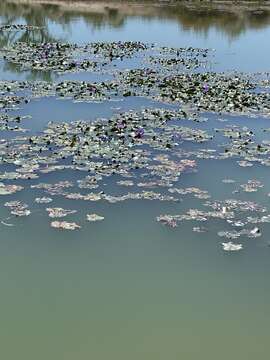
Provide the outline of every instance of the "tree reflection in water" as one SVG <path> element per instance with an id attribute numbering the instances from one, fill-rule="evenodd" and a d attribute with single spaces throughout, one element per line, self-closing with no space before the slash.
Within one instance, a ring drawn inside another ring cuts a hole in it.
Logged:
<path id="1" fill-rule="evenodd" d="M 22 35 L 21 41 L 27 41 L 27 38 L 32 41 L 50 41 L 50 36 L 48 33 L 47 24 L 48 20 L 59 23 L 64 27 L 68 27 L 71 22 L 80 16 L 87 23 L 93 27 L 99 28 L 103 26 L 109 25 L 113 27 L 122 27 L 125 23 L 126 17 L 138 16 L 149 20 L 154 18 L 175 20 L 185 29 L 191 29 L 197 32 L 207 32 L 213 27 L 223 32 L 230 37 L 236 37 L 249 29 L 260 29 L 270 24 L 270 9 L 264 8 L 255 11 L 250 7 L 238 7 L 234 6 L 222 7 L 211 5 L 190 4 L 160 5 L 154 4 L 149 1 L 144 2 L 143 4 L 134 2 L 130 3 L 104 2 L 100 3 L 96 1 L 83 2 L 84 6 L 78 6 L 76 1 L 66 3 L 59 1 L 59 4 L 50 4 L 50 0 L 43 0 L 44 4 L 32 2 L 16 2 L 16 0 L 1 0 L 0 5 L 0 12 L 2 19 L 2 23 L 9 24 L 22 20 L 30 25 L 43 26 L 44 28 L 37 34 L 28 34 Z"/>

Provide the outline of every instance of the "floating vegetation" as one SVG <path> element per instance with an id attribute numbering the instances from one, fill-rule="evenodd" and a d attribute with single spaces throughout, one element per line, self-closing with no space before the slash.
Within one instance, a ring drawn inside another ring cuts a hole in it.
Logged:
<path id="1" fill-rule="evenodd" d="M 235 239 L 243 235 L 244 235 L 250 238 L 260 237 L 261 235 L 261 231 L 256 227 L 254 228 L 249 230 L 247 229 L 243 229 L 237 232 L 238 231 L 221 231 L 217 234 L 221 237 L 225 237 L 229 239 Z"/>
<path id="2" fill-rule="evenodd" d="M 59 218 L 66 217 L 68 215 L 73 214 L 77 212 L 76 210 L 68 210 L 61 208 L 47 208 L 46 210 L 48 213 L 49 217 L 54 218 Z"/>
<path id="3" fill-rule="evenodd" d="M 222 182 L 226 184 L 231 184 L 235 183 L 235 180 L 231 179 L 223 179 Z"/>
<path id="4" fill-rule="evenodd" d="M 148 45 L 138 42 L 124 42 L 102 43 L 92 43 L 82 46 L 78 46 L 77 44 L 61 43 L 57 42 L 49 43 L 43 43 L 17 42 L 9 46 L 8 46 L 3 49 L 3 58 L 7 61 L 18 65 L 22 67 L 22 69 L 30 69 L 44 71 L 48 71 L 48 70 L 60 72 L 93 71 L 99 67 L 103 67 L 112 61 L 118 59 L 122 59 L 133 56 L 136 52 L 149 49 Z"/>
<path id="5" fill-rule="evenodd" d="M 87 220 L 91 222 L 94 222 L 104 220 L 104 217 L 96 214 L 87 214 Z"/>
<path id="6" fill-rule="evenodd" d="M 190 69 L 194 70 L 207 64 L 205 58 L 207 58 L 209 54 L 210 50 L 208 49 L 194 48 L 190 47 L 184 48 L 178 48 L 160 47 L 154 55 L 149 56 L 148 61 L 151 65 L 157 65 L 161 66 L 165 69 L 169 70 L 176 68 L 180 70 L 186 69 Z"/>
<path id="7" fill-rule="evenodd" d="M 29 209 L 21 208 L 23 209 L 19 208 L 17 208 L 11 211 L 12 216 L 13 215 L 21 217 L 22 216 L 28 216 L 32 213 L 31 212 Z"/>
<path id="8" fill-rule="evenodd" d="M 36 203 L 41 204 L 47 204 L 53 201 L 52 198 L 46 197 L 42 197 L 40 198 L 36 198 L 35 201 Z"/>
<path id="9" fill-rule="evenodd" d="M 211 226 L 199 226 L 195 223 L 216 222 L 225 231 L 215 231 L 219 236 L 232 240 L 242 237 L 255 238 L 262 235 L 262 231 L 254 225 L 270 222 L 267 206 L 250 200 L 251 193 L 267 188 L 262 181 L 245 177 L 233 190 L 229 185 L 235 183 L 230 172 L 215 181 L 241 199 L 214 200 L 211 182 L 218 162 L 236 165 L 241 174 L 253 166 L 270 166 L 270 147 L 269 130 L 243 126 L 238 123 L 236 115 L 270 117 L 270 96 L 268 88 L 267 74 L 219 73 L 209 70 L 214 53 L 209 49 L 159 47 L 153 44 L 126 41 L 91 43 L 83 45 L 54 42 L 13 42 L 1 50 L 0 55 L 6 64 L 17 67 L 21 71 L 53 74 L 53 81 L 0 81 L 0 130 L 3 135 L 0 141 L 0 195 L 11 195 L 23 190 L 32 194 L 36 206 L 61 200 L 61 207 L 46 207 L 47 215 L 53 219 L 66 217 L 78 211 L 69 209 L 75 201 L 82 205 L 89 201 L 94 207 L 99 202 L 108 206 L 121 202 L 142 201 L 165 202 L 166 212 L 156 218 L 159 223 L 175 229 L 184 221 L 192 222 L 191 230 L 198 233 L 211 232 Z M 53 101 L 59 100 L 77 103 L 89 103 L 89 118 L 92 118 L 91 103 L 119 101 L 120 105 L 110 107 L 113 115 L 101 118 L 67 121 L 53 121 L 52 117 L 43 128 L 33 132 L 31 116 L 22 115 L 20 111 L 29 103 L 46 97 Z M 28 216 L 31 212 L 26 204 L 14 200 L 6 203 L 13 216 Z M 64 73 L 74 73 L 87 71 L 99 76 L 98 81 L 80 81 L 72 74 L 63 78 Z M 80 229 L 79 225 L 72 222 L 54 221 L 50 224 L 54 228 L 71 230 Z M 242 250 L 242 244 L 222 243 L 225 251 Z M 100 221 L 105 218 L 95 213 L 93 208 L 93 214 L 83 214 L 89 222 Z M 13 25 L 0 31 L 38 30 L 17 25 Z M 145 107 L 131 106 L 136 97 L 142 99 Z M 205 172 L 209 183 L 200 181 L 200 176 Z M 167 206 L 173 207 L 175 215 L 170 215 Z M 180 202 L 183 209 L 179 212 L 175 210 Z"/>
<path id="10" fill-rule="evenodd" d="M 9 25 L 0 25 L 0 31 L 32 31 L 40 29 L 42 27 L 37 26 L 21 24 L 13 24 Z"/>
<path id="11" fill-rule="evenodd" d="M 157 217 L 157 221 L 162 223 L 163 224 L 168 226 L 174 228 L 178 226 L 176 219 L 172 216 L 168 215 L 162 215 Z"/>
<path id="12" fill-rule="evenodd" d="M 242 187 L 243 191 L 248 192 L 256 192 L 258 189 L 263 187 L 264 186 L 260 181 L 256 180 L 247 180 L 249 181 L 245 184 L 239 185 Z"/>
<path id="13" fill-rule="evenodd" d="M 20 217 L 24 216 L 28 216 L 32 213 L 31 212 L 28 208 L 28 205 L 20 202 L 21 201 L 9 201 L 11 202 L 7 202 L 3 205 L 11 209 L 11 214 Z"/>
<path id="14" fill-rule="evenodd" d="M 72 223 L 64 221 L 54 221 L 52 222 L 51 223 L 51 227 L 56 228 L 62 230 L 73 230 L 80 229 L 80 226 L 74 222 Z"/>
<path id="15" fill-rule="evenodd" d="M 207 232 L 207 228 L 201 226 L 197 226 L 192 228 L 193 232 L 202 233 Z"/>
<path id="16" fill-rule="evenodd" d="M 0 183 L 0 195 L 8 195 L 13 194 L 17 192 L 22 190 L 23 188 L 22 186 L 16 185 L 5 185 L 2 183 Z"/>
<path id="17" fill-rule="evenodd" d="M 118 95 L 118 89 L 117 85 L 113 82 L 92 83 L 88 83 L 83 81 L 67 81 L 59 83 L 55 86 L 55 94 L 60 97 L 65 98 L 71 98 L 75 101 L 79 102 L 84 101 L 91 102 L 95 102 L 99 101 L 99 102 L 107 100 Z"/>
<path id="18" fill-rule="evenodd" d="M 257 202 L 239 200 L 235 199 L 228 199 L 224 201 L 216 201 L 212 202 L 208 201 L 203 204 L 206 206 L 208 206 L 216 210 L 222 210 L 222 213 L 226 214 L 227 213 L 231 211 L 244 212 L 249 212 L 247 211 L 254 212 L 265 212 L 267 211 L 266 207 L 256 203 Z"/>
<path id="19" fill-rule="evenodd" d="M 269 115 L 270 105 L 270 96 L 268 92 L 259 93 L 250 91 L 256 89 L 256 83 L 240 74 L 221 74 L 212 72 L 200 73 L 183 73 L 181 74 L 172 72 L 169 76 L 157 70 L 147 69 L 134 69 L 119 73 L 122 84 L 129 85 L 131 90 L 125 96 L 137 95 L 150 97 L 162 102 L 188 104 L 198 111 L 208 111 L 222 113 L 254 114 L 261 112 L 265 113 Z"/>
<path id="20" fill-rule="evenodd" d="M 238 251 L 243 249 L 243 248 L 242 244 L 235 244 L 231 242 L 227 242 L 229 243 L 222 243 L 223 249 L 225 251 Z"/>
<path id="21" fill-rule="evenodd" d="M 198 189 L 200 188 L 193 187 L 189 187 L 191 188 L 180 189 L 182 188 L 170 188 L 168 191 L 172 193 L 175 193 L 183 195 L 190 194 L 194 195 L 194 197 L 201 199 L 207 199 L 211 197 L 208 193 L 208 191 L 202 190 Z"/>
<path id="22" fill-rule="evenodd" d="M 73 186 L 73 183 L 69 181 L 61 181 L 59 182 L 54 184 L 40 183 L 35 185 L 31 185 L 31 188 L 34 189 L 41 189 L 45 190 L 48 194 L 53 195 L 63 195 L 65 194 L 64 189 L 66 189 Z"/>

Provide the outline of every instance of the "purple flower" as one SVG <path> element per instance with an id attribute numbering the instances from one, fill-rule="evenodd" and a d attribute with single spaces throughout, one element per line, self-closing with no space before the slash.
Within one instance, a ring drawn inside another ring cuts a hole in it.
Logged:
<path id="1" fill-rule="evenodd" d="M 120 129 L 124 129 L 125 128 L 125 124 L 121 121 L 120 120 L 117 124 L 117 128 Z"/>
<path id="2" fill-rule="evenodd" d="M 209 91 L 209 87 L 208 84 L 204 84 L 203 86 L 203 90 L 205 93 Z"/>
<path id="3" fill-rule="evenodd" d="M 143 137 L 144 133 L 144 129 L 142 128 L 140 128 L 136 130 L 135 134 L 135 138 L 139 138 L 139 139 Z"/>
<path id="4" fill-rule="evenodd" d="M 94 94 L 97 90 L 96 87 L 92 86 L 88 86 L 88 90 L 94 92 Z"/>

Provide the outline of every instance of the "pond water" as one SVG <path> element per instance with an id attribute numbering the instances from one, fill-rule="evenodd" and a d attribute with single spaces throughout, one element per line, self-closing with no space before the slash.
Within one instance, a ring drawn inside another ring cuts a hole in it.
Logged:
<path id="1" fill-rule="evenodd" d="M 39 155 L 29 140 L 39 142 L 49 122 L 68 127 L 72 134 L 72 122 L 79 120 L 91 125 L 96 119 L 118 117 L 131 110 L 141 112 L 143 108 L 177 110 L 183 107 L 177 103 L 163 102 L 160 98 L 145 96 L 143 84 L 133 96 L 116 96 L 113 102 L 107 98 L 98 102 L 84 101 L 76 102 L 71 98 L 60 99 L 56 94 L 29 96 L 30 102 L 19 104 L 18 109 L 9 110 L 2 106 L 1 116 L 32 116 L 18 124 L 28 132 L 12 132 L 1 128 L 0 150 L 1 154 L 0 175 L 4 185 L 17 185 L 25 188 L 13 194 L 1 195 L 0 212 L 1 225 L 0 260 L 1 355 L 3 359 L 112 360 L 203 359 L 267 359 L 270 353 L 268 308 L 270 300 L 270 287 L 267 277 L 270 273 L 269 220 L 270 204 L 269 159 L 270 124 L 268 107 L 255 114 L 244 112 L 240 114 L 206 111 L 197 115 L 197 121 L 182 117 L 179 126 L 183 127 L 174 140 L 179 143 L 173 151 L 156 146 L 150 153 L 147 166 L 127 171 L 126 177 L 111 173 L 98 180 L 99 188 L 79 189 L 77 181 L 85 178 L 89 173 L 68 167 L 63 170 L 39 173 L 32 169 L 23 172 L 40 175 L 36 180 L 4 179 L 3 174 L 20 169 L 10 154 L 20 142 L 17 137 L 28 137 L 22 141 L 26 147 L 19 149 L 32 165 Z M 0 25 L 23 24 L 42 27 L 36 30 L 0 31 L 0 49 L 8 52 L 18 42 L 32 43 L 49 42 L 76 43 L 80 46 L 92 42 L 135 41 L 169 47 L 210 48 L 207 62 L 202 71 L 228 74 L 236 70 L 246 76 L 253 73 L 269 71 L 270 47 L 266 44 L 270 34 L 270 13 L 266 11 L 219 11 L 212 9 L 191 9 L 180 7 L 130 6 L 116 9 L 112 5 L 91 11 L 52 5 L 37 5 L 9 3 L 2 0 L 0 4 Z M 42 71 L 35 68 L 0 56 L 0 80 L 59 83 L 65 81 L 107 82 L 117 77 L 117 71 L 146 67 L 139 54 L 108 65 L 108 71 L 60 72 L 49 69 Z M 157 200 L 129 199 L 113 203 L 104 198 L 99 201 L 72 200 L 65 197 L 66 193 L 50 193 L 34 186 L 40 183 L 55 184 L 61 181 L 73 182 L 67 193 L 121 195 L 151 191 L 161 194 Z M 160 215 L 168 214 L 172 216 L 186 214 L 189 209 L 203 210 L 207 221 L 172 220 L 166 224 L 156 221 Z M 158 176 L 142 175 L 152 169 L 152 156 L 165 156 L 157 169 L 170 184 L 140 187 L 136 185 L 157 180 Z M 29 216 L 13 216 L 5 203 L 14 200 L 26 203 L 31 211 Z M 46 208 L 57 207 L 78 211 L 60 219 L 49 218 Z M 74 231 L 55 229 L 49 225 L 54 220 L 74 222 L 82 227 Z M 144 140 L 153 129 L 151 124 L 137 137 L 139 148 L 149 150 L 152 145 Z M 204 131 L 205 141 L 189 141 L 187 131 Z M 242 231 L 253 231 L 234 238 L 221 237 L 220 231 Z M 224 251 L 222 243 L 242 244 L 241 251 Z M 215 84 L 214 94 L 217 104 L 223 101 L 220 82 Z M 194 160 L 197 165 L 181 169 L 176 166 L 182 160 Z M 202 199 L 180 190 L 196 186 Z M 100 214 L 105 220 L 88 222 L 85 214 Z M 35 203 L 35 197 L 53 197 L 51 204 Z M 159 201 L 163 195 L 176 197 L 179 201 Z M 171 134 L 162 125 L 155 134 Z M 133 181 L 131 186 L 117 185 L 117 181 Z M 234 208 L 227 203 L 228 198 L 239 201 Z M 77 161 L 73 154 L 73 163 L 65 159 L 60 164 L 72 165 Z M 246 211 L 241 211 L 240 201 L 245 202 Z M 206 202 L 219 202 L 216 209 Z M 6 94 L 1 85 L 1 103 Z M 19 94 L 24 96 L 30 89 L 22 89 Z M 62 131 L 52 128 L 58 138 Z M 261 218 L 265 220 L 254 222 L 250 217 Z M 254 203 L 262 208 L 251 211 Z M 229 211 L 234 211 L 235 217 L 230 220 Z M 240 143 L 244 139 L 252 145 Z M 170 182 L 177 172 L 177 180 Z M 203 198 L 203 190 L 210 196 Z M 6 147 L 12 150 L 8 157 Z M 243 225 L 234 223 L 241 220 Z"/>

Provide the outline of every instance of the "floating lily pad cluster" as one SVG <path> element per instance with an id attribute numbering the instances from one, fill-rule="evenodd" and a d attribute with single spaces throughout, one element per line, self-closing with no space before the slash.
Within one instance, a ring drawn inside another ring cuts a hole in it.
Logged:
<path id="1" fill-rule="evenodd" d="M 210 190 L 187 182 L 188 177 L 195 179 L 200 175 L 206 162 L 228 161 L 242 172 L 253 166 L 269 166 L 270 141 L 268 128 L 263 129 L 259 138 L 255 130 L 238 124 L 232 124 L 234 117 L 225 114 L 247 115 L 268 117 L 270 113 L 270 95 L 268 91 L 269 82 L 256 76 L 237 73 L 218 73 L 207 70 L 212 52 L 208 49 L 159 47 L 155 45 L 127 41 L 107 43 L 103 42 L 83 45 L 60 43 L 15 43 L 1 50 L 1 55 L 7 64 L 16 64 L 21 70 L 48 71 L 60 75 L 60 80 L 55 82 L 35 81 L 0 81 L 0 130 L 3 136 L 0 140 L 0 195 L 8 199 L 4 206 L 9 210 L 9 217 L 0 223 L 7 226 L 15 225 L 9 219 L 29 217 L 32 211 L 31 206 L 40 208 L 54 230 L 79 230 L 84 224 L 106 222 L 106 216 L 93 208 L 84 214 L 76 204 L 82 202 L 90 206 L 97 202 L 108 205 L 126 201 L 145 201 L 166 202 L 168 206 L 186 206 L 192 201 L 201 202 L 200 207 L 192 207 L 175 215 L 165 213 L 156 217 L 159 222 L 175 229 L 184 221 L 196 222 L 193 231 L 200 234 L 210 231 L 210 227 L 197 225 L 203 223 L 217 222 L 225 227 L 216 233 L 227 241 L 220 244 L 225 251 L 241 251 L 244 246 L 233 241 L 245 238 L 259 238 L 263 232 L 256 226 L 270 222 L 267 207 L 247 198 L 243 199 L 235 198 L 236 194 L 247 197 L 264 190 L 263 182 L 247 175 L 245 181 L 238 182 L 228 176 L 221 181 L 222 187 L 231 187 L 232 199 L 214 200 Z M 21 108 L 27 109 L 28 103 L 34 99 L 48 97 L 76 102 L 102 102 L 116 100 L 120 105 L 111 117 L 57 122 L 50 120 L 42 131 L 31 132 L 23 125 L 28 123 L 29 117 L 19 113 Z M 85 71 L 109 75 L 107 79 L 93 82 L 65 78 L 63 73 Z M 121 110 L 121 104 L 133 97 L 145 98 L 150 105 L 134 110 Z M 12 197 L 25 191 L 30 194 L 29 205 Z M 51 173 L 56 173 L 60 180 L 51 181 Z M 216 121 L 209 126 L 211 115 Z M 221 121 L 229 124 L 220 126 Z M 180 183 L 185 178 L 185 185 Z M 66 208 L 61 204 L 68 203 Z"/>
<path id="2" fill-rule="evenodd" d="M 2 49 L 2 55 L 4 59 L 10 63 L 17 64 L 23 69 L 29 69 L 43 71 L 72 72 L 81 71 L 93 71 L 104 66 L 117 59 L 122 59 L 132 57 L 135 53 L 149 49 L 151 46 L 138 42 L 124 42 L 102 43 L 91 43 L 86 45 L 80 46 L 76 44 L 62 43 L 57 42 L 53 43 L 35 43 L 17 42 Z"/>
<path id="3" fill-rule="evenodd" d="M 185 48 L 180 48 L 176 49 L 163 47 L 161 48 L 152 44 L 147 44 L 140 42 L 130 41 L 124 42 L 100 42 L 81 45 L 66 43 L 36 43 L 16 42 L 2 49 L 2 55 L 5 60 L 11 63 L 19 65 L 24 69 L 30 69 L 44 71 L 52 70 L 59 72 L 94 71 L 100 70 L 105 66 L 110 64 L 115 61 L 129 59 L 139 54 L 143 57 L 143 63 L 150 63 L 151 66 L 158 65 L 157 68 L 163 71 L 172 71 L 175 67 L 183 69 L 196 69 L 205 66 L 206 62 L 205 58 L 208 56 L 209 49 Z"/>
<path id="4" fill-rule="evenodd" d="M 212 212 L 198 209 L 190 209 L 185 214 L 173 215 L 165 214 L 157 217 L 157 221 L 163 224 L 173 228 L 178 226 L 180 222 L 185 221 L 208 222 L 213 219 L 222 220 L 234 228 L 241 228 L 241 230 L 227 230 L 218 232 L 218 236 L 223 237 L 230 240 L 234 240 L 245 237 L 248 238 L 257 238 L 262 235 L 261 230 L 257 227 L 252 227 L 248 224 L 270 222 L 270 215 L 268 214 L 261 217 L 251 217 L 249 212 L 261 213 L 265 213 L 267 209 L 254 202 L 248 201 L 243 201 L 234 199 L 230 199 L 221 202 L 217 201 L 212 202 L 208 201 L 202 205 L 207 207 L 209 206 L 213 208 Z M 243 245 L 234 243 L 231 241 L 222 243 L 223 249 L 227 251 L 234 251 L 243 249 Z M 192 228 L 194 232 L 204 232 L 208 229 L 204 227 L 197 226 Z M 240 213 L 242 213 L 241 219 L 239 220 Z"/>
<path id="5" fill-rule="evenodd" d="M 147 68 L 145 69 L 135 69 L 124 71 L 119 74 L 121 83 L 130 86 L 130 90 L 123 94 L 126 96 L 143 96 L 150 97 L 162 102 L 167 102 L 177 104 L 189 104 L 198 111 L 207 111 L 219 113 L 254 114 L 262 113 L 270 115 L 270 94 L 267 92 L 260 92 L 250 91 L 256 89 L 258 85 L 255 81 L 239 74 L 221 74 L 212 72 L 186 73 L 180 73 L 172 71 L 168 73 L 154 69 Z"/>
<path id="6" fill-rule="evenodd" d="M 0 25 L 0 32 L 3 31 L 32 31 L 37 30 L 42 28 L 38 26 L 37 26 L 21 24 L 12 24 L 8 25 Z"/>

